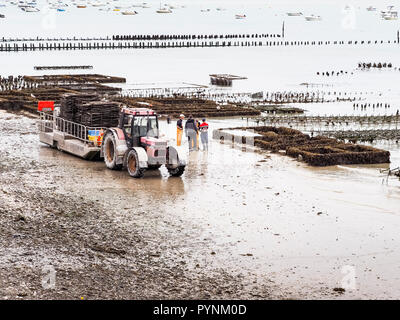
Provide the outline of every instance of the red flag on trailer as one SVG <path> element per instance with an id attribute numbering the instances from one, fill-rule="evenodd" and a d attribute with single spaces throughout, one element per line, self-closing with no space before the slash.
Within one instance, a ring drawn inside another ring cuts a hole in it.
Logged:
<path id="1" fill-rule="evenodd" d="M 38 111 L 44 111 L 42 112 L 49 111 L 54 111 L 54 101 L 39 101 L 38 104 Z"/>

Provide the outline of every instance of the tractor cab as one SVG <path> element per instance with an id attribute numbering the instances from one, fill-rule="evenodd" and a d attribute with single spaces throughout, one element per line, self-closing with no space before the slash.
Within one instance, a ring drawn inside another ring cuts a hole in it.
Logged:
<path id="1" fill-rule="evenodd" d="M 158 166 L 167 163 L 167 140 L 159 138 L 159 133 L 158 116 L 153 110 L 145 108 L 125 108 L 121 110 L 120 129 L 122 129 L 124 133 L 128 148 L 137 147 L 143 147 L 146 151 L 148 157 L 149 165 Z"/>
<path id="2" fill-rule="evenodd" d="M 121 112 L 120 117 L 119 126 L 123 131 L 127 142 L 130 147 L 137 147 L 141 146 L 146 147 L 147 143 L 145 141 L 149 138 L 158 139 L 159 135 L 158 116 L 153 110 L 145 108 L 124 108 Z"/>

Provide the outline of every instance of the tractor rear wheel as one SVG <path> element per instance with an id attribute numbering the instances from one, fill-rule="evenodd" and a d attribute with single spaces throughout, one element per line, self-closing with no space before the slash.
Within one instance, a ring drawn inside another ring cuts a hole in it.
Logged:
<path id="1" fill-rule="evenodd" d="M 138 178 L 139 178 L 143 177 L 145 170 L 144 168 L 140 168 L 139 165 L 139 159 L 136 151 L 132 149 L 129 152 L 126 159 L 126 164 L 128 172 L 129 173 L 131 177 Z"/>
<path id="2" fill-rule="evenodd" d="M 114 136 L 112 132 L 109 132 L 105 135 L 103 145 L 104 161 L 107 167 L 108 168 L 112 170 L 119 170 L 122 168 L 122 164 L 117 164 L 116 142 Z"/>

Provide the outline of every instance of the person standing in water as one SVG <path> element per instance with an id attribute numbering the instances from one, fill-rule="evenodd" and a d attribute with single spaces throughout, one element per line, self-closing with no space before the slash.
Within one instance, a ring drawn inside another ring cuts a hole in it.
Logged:
<path id="1" fill-rule="evenodd" d="M 196 146 L 197 146 L 196 150 L 200 150 L 200 140 L 199 142 L 200 138 L 199 140 L 200 132 L 200 120 L 199 122 L 196 118 L 195 122 L 197 130 L 196 135 Z"/>
<path id="2" fill-rule="evenodd" d="M 177 146 L 181 146 L 182 137 L 183 133 L 183 122 L 184 116 L 185 115 L 181 114 L 179 120 L 177 122 Z"/>
<path id="3" fill-rule="evenodd" d="M 188 138 L 189 145 L 189 149 L 190 151 L 195 150 L 197 150 L 197 143 L 196 139 L 197 127 L 194 120 L 192 115 L 190 115 L 185 125 L 185 133 Z"/>
<path id="4" fill-rule="evenodd" d="M 200 131 L 201 141 L 203 146 L 203 150 L 205 151 L 208 150 L 208 130 L 209 126 L 207 122 L 206 124 L 206 119 L 204 118 L 203 117 L 202 122 L 200 125 Z"/>

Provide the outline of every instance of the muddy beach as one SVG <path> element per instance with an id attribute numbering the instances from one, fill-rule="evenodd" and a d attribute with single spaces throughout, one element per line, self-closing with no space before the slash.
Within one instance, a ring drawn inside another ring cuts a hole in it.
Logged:
<path id="1" fill-rule="evenodd" d="M 145 181 L 133 181 L 123 172 L 114 173 L 106 171 L 102 162 L 87 162 L 40 145 L 36 136 L 35 120 L 1 112 L 1 206 L 0 224 L 1 228 L 1 298 L 54 299 L 76 299 L 123 298 L 127 299 L 194 298 L 238 298 L 242 296 L 242 288 L 255 281 L 256 277 L 224 269 L 213 262 L 213 242 L 198 225 L 191 223 L 188 218 L 174 212 L 173 205 L 185 194 L 185 184 L 180 179 L 167 181 L 165 177 L 156 174 Z M 56 287 L 52 290 L 44 290 L 41 284 L 42 270 L 45 265 L 53 265 L 56 270 Z M 255 295 L 266 297 L 279 294 L 267 279 L 245 294 L 250 298 Z M 8 129 L 17 127 L 16 131 Z"/>
<path id="2" fill-rule="evenodd" d="M 190 163 L 183 177 L 171 179 L 165 169 L 151 173 L 144 179 L 131 179 L 127 173 L 107 170 L 102 162 L 89 162 L 49 148 L 39 143 L 34 119 L 0 111 L 0 210 L 1 250 L 0 261 L 0 299 L 113 299 L 117 298 L 132 299 L 222 299 L 377 298 L 395 298 L 400 296 L 398 272 L 398 202 L 400 198 L 399 183 L 394 178 L 382 186 L 377 166 L 355 168 L 351 166 L 311 169 L 305 165 L 279 155 L 243 151 L 239 148 L 213 141 L 208 153 L 196 152 L 190 153 Z M 341 293 L 333 289 L 340 287 L 344 276 L 341 269 L 348 264 L 355 267 L 357 278 L 356 288 Z M 55 288 L 45 289 L 41 283 L 48 266 L 55 268 Z M 162 121 L 161 128 L 169 137 L 173 137 L 174 129 Z M 224 127 L 225 120 L 210 120 L 212 128 Z M 304 178 L 314 182 L 305 186 L 301 182 Z"/>

